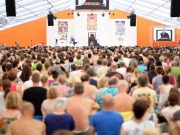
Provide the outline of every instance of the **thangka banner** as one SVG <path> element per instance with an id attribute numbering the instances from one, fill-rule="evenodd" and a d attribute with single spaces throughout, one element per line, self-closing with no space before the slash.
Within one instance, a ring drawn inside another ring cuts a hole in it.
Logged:
<path id="1" fill-rule="evenodd" d="M 88 14 L 87 17 L 87 30 L 97 30 L 97 14 Z"/>
<path id="2" fill-rule="evenodd" d="M 59 21 L 58 24 L 58 29 L 59 39 L 62 40 L 67 40 L 68 26 L 68 22 L 66 21 Z"/>
<path id="3" fill-rule="evenodd" d="M 68 32 L 68 22 L 66 21 L 59 21 L 58 24 L 58 33 L 61 34 L 67 34 Z"/>
<path id="4" fill-rule="evenodd" d="M 116 35 L 125 35 L 125 21 L 115 21 L 116 29 Z"/>

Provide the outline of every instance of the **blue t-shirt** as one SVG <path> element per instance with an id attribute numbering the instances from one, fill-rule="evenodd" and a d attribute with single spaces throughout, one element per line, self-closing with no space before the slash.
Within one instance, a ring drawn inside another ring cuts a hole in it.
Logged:
<path id="1" fill-rule="evenodd" d="M 147 66 L 141 65 L 139 65 L 138 68 L 138 70 L 142 73 L 147 70 Z"/>
<path id="2" fill-rule="evenodd" d="M 95 86 L 96 88 L 97 86 L 97 81 L 94 79 L 90 79 L 89 82 L 90 84 Z"/>
<path id="3" fill-rule="evenodd" d="M 46 134 L 48 135 L 52 135 L 55 131 L 63 129 L 65 130 L 69 130 L 70 131 L 74 129 L 74 121 L 71 115 L 67 114 L 62 115 L 48 114 L 45 119 L 46 129 Z"/>
<path id="4" fill-rule="evenodd" d="M 112 111 L 100 111 L 93 115 L 90 119 L 90 126 L 93 126 L 94 127 L 96 132 L 97 132 L 97 135 L 120 135 L 121 127 L 123 122 L 123 118 L 122 117 L 119 113 Z"/>

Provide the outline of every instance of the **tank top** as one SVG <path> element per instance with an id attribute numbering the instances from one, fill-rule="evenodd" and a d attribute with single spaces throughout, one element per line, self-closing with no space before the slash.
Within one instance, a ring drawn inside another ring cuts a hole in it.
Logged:
<path id="1" fill-rule="evenodd" d="M 10 87 L 10 92 L 16 92 L 17 84 L 16 83 L 12 83 Z"/>
<path id="2" fill-rule="evenodd" d="M 155 78 L 155 82 L 154 87 L 157 94 L 159 94 L 158 86 L 162 85 L 163 84 L 162 81 L 162 76 L 156 76 Z"/>
<path id="3" fill-rule="evenodd" d="M 170 75 L 169 76 L 169 82 L 171 85 L 175 85 L 175 80 L 174 76 Z"/>
<path id="4" fill-rule="evenodd" d="M 167 102 L 170 90 L 172 87 L 172 85 L 168 85 L 170 84 L 164 86 L 164 90 L 160 95 L 159 104 L 159 108 L 160 110 L 163 106 L 164 108 Z"/>

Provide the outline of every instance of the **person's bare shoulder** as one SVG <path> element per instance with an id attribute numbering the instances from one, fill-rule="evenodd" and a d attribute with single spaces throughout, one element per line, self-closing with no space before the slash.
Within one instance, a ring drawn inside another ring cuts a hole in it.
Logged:
<path id="1" fill-rule="evenodd" d="M 38 129 L 41 133 L 43 135 L 45 135 L 46 129 L 45 123 L 42 122 L 37 120 L 33 120 L 33 121 L 32 125 L 34 122 L 34 128 L 35 126 L 37 130 Z"/>
<path id="2" fill-rule="evenodd" d="M 93 90 L 97 90 L 97 88 L 93 85 L 89 85 L 91 86 Z"/>
<path id="3" fill-rule="evenodd" d="M 74 99 L 74 97 L 70 97 L 68 98 L 67 99 L 67 103 L 69 103 L 73 101 Z"/>
<path id="4" fill-rule="evenodd" d="M 94 88 L 93 87 L 95 93 L 96 91 L 97 93 L 97 87 L 93 86 Z"/>
<path id="5" fill-rule="evenodd" d="M 12 128 L 11 129 L 17 125 L 19 125 L 20 121 L 19 123 L 19 120 L 17 120 L 13 121 L 10 125 L 9 123 L 8 128 Z"/>
<path id="6" fill-rule="evenodd" d="M 86 98 L 87 103 L 92 107 L 97 106 L 98 109 L 98 104 L 94 101 L 91 99 Z"/>
<path id="7" fill-rule="evenodd" d="M 43 122 L 33 119 L 33 120 L 36 124 L 41 125 L 43 124 Z"/>
<path id="8" fill-rule="evenodd" d="M 67 103 L 67 107 L 68 109 L 70 105 L 71 107 L 71 103 L 72 104 L 76 101 L 75 97 L 69 97 L 69 99 L 68 97 L 66 101 Z"/>
<path id="9" fill-rule="evenodd" d="M 45 124 L 42 122 L 37 120 L 33 120 L 33 121 L 32 125 L 34 122 L 34 126 L 35 124 L 36 126 L 42 128 L 40 129 L 44 128 Z"/>
<path id="10" fill-rule="evenodd" d="M 114 101 L 118 100 L 119 98 L 120 100 L 119 95 L 117 95 L 113 97 Z"/>
<path id="11" fill-rule="evenodd" d="M 133 97 L 129 96 L 129 100 L 133 103 L 135 102 L 135 99 Z"/>
<path id="12" fill-rule="evenodd" d="M 88 104 L 94 104 L 94 101 L 93 100 L 88 98 L 84 98 L 84 101 Z"/>

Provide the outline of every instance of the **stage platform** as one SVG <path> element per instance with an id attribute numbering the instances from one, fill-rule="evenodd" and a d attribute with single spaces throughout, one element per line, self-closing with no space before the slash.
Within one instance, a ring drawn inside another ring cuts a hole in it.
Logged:
<path id="1" fill-rule="evenodd" d="M 153 42 L 153 47 L 161 47 L 172 46 L 176 47 L 174 46 L 179 46 L 180 45 L 180 41 L 157 41 Z"/>

